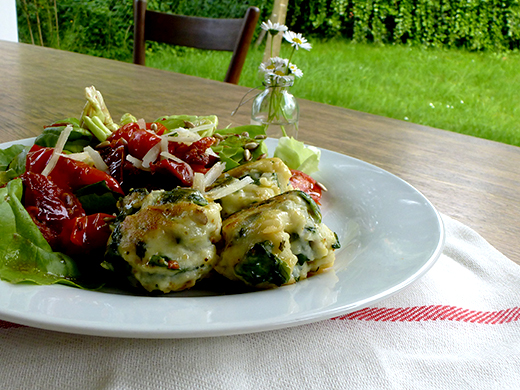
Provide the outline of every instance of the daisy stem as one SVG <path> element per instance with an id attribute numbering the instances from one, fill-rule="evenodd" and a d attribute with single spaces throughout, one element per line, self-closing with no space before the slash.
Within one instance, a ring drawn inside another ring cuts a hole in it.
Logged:
<path id="1" fill-rule="evenodd" d="M 271 122 L 274 120 L 279 121 L 281 116 L 285 116 L 283 112 L 282 102 L 283 100 L 283 88 L 273 85 L 268 87 L 270 90 L 268 116 L 268 121 Z"/>
<path id="2" fill-rule="evenodd" d="M 288 67 L 291 63 L 292 58 L 296 50 L 296 49 L 294 46 L 293 49 L 290 55 L 288 61 L 288 65 L 287 65 Z"/>
<path id="3" fill-rule="evenodd" d="M 270 94 L 269 107 L 268 121 L 270 122 L 275 118 L 276 114 L 276 101 L 275 103 L 276 96 L 275 98 L 276 92 L 276 87 L 272 86 L 268 87 L 271 88 Z"/>

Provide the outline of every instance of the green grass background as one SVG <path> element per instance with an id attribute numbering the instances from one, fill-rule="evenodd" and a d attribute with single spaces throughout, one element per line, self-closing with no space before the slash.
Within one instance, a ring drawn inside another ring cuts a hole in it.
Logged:
<path id="1" fill-rule="evenodd" d="M 466 134 L 510 144 L 520 146 L 520 125 L 518 119 L 520 115 L 520 52 L 510 52 L 502 54 L 451 49 L 439 49 L 405 46 L 362 44 L 339 40 L 313 41 L 313 49 L 309 52 L 299 50 L 292 61 L 304 72 L 304 77 L 296 81 L 291 91 L 297 97 Z M 231 54 L 224 52 L 209 52 L 192 49 L 176 48 L 154 45 L 147 54 L 147 65 L 154 67 L 216 80 L 223 80 Z M 239 84 L 250 87 L 262 86 L 257 70 L 263 56 L 264 47 L 251 47 Z M 282 45 L 282 57 L 288 57 L 289 46 Z"/>

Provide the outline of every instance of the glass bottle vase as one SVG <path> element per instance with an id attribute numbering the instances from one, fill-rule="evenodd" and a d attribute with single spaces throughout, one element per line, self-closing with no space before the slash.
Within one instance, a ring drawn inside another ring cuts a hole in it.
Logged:
<path id="1" fill-rule="evenodd" d="M 294 82 L 294 76 L 286 76 L 274 78 L 272 77 L 265 77 L 265 88 L 254 100 L 252 105 L 251 120 L 251 124 L 264 125 L 267 137 L 278 138 L 285 136 L 292 137 L 297 139 L 299 115 L 299 106 L 297 100 L 289 91 Z"/>

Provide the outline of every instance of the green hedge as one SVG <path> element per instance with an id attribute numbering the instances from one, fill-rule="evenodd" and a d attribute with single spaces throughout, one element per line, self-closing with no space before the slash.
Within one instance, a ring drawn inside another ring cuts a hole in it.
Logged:
<path id="1" fill-rule="evenodd" d="M 520 0 L 321 0 L 290 0 L 286 23 L 291 29 L 314 37 L 327 38 L 339 36 L 358 42 L 371 42 L 387 44 L 401 43 L 464 48 L 471 50 L 489 50 L 497 52 L 520 49 Z M 133 20 L 132 0 L 59 0 L 17 0 L 19 33 L 20 41 L 48 46 L 126 61 L 130 61 L 132 56 Z M 171 1 L 149 0 L 149 8 L 160 11 L 211 17 L 238 17 L 244 14 L 246 8 L 251 5 L 258 6 L 262 11 L 261 20 L 266 20 L 271 12 L 273 0 L 183 0 Z M 56 28 L 56 16 L 59 22 Z"/>
<path id="2" fill-rule="evenodd" d="M 123 60 L 131 60 L 133 32 L 133 26 L 132 5 L 131 1 L 104 0 L 58 0 L 54 9 L 54 0 L 17 0 L 17 12 L 18 18 L 19 40 L 23 42 L 53 47 L 99 56 Z M 56 27 L 56 15 L 58 20 L 58 27 Z"/>
<path id="3" fill-rule="evenodd" d="M 133 40 L 133 0 L 61 0 L 54 2 L 54 0 L 17 0 L 17 5 L 19 40 L 23 42 L 59 48 L 72 51 L 126 61 L 131 61 Z M 271 13 L 272 5 L 272 0 L 252 0 L 248 1 L 222 0 L 216 2 L 212 0 L 181 0 L 168 2 L 159 0 L 148 0 L 148 8 L 159 11 L 199 16 L 235 18 L 243 16 L 248 6 L 253 5 L 258 6 L 262 11 L 262 18 L 267 19 Z M 56 27 L 56 15 L 58 20 L 58 27 Z"/>
<path id="4" fill-rule="evenodd" d="M 329 0 L 312 1 L 304 0 L 290 0 L 291 7 L 287 20 L 288 25 L 295 26 L 309 34 L 325 37 L 341 35 L 357 42 L 371 42 L 389 44 L 411 43 L 426 46 L 439 46 L 465 48 L 471 50 L 488 50 L 498 52 L 520 48 L 520 0 L 514 0 Z"/>

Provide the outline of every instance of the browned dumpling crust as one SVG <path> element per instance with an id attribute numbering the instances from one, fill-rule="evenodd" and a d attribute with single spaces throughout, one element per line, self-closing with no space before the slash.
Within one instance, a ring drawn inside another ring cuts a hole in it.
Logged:
<path id="1" fill-rule="evenodd" d="M 232 280 L 244 282 L 245 284 L 259 288 L 268 288 L 293 283 L 305 278 L 312 274 L 332 267 L 335 259 L 334 250 L 339 248 L 338 238 L 321 220 L 321 214 L 317 205 L 308 195 L 300 191 L 290 191 L 236 213 L 223 221 L 222 232 L 224 244 L 220 260 L 215 267 L 216 271 Z"/>
<path id="2" fill-rule="evenodd" d="M 124 217 L 116 227 L 109 241 L 108 246 L 111 252 L 122 259 L 130 266 L 132 278 L 148 291 L 160 291 L 164 293 L 183 290 L 191 287 L 211 271 L 218 258 L 215 244 L 221 239 L 221 226 L 220 205 L 206 200 L 197 190 L 179 188 L 172 191 L 154 191 L 143 197 L 134 197 L 133 202 L 125 206 L 134 213 Z"/>

